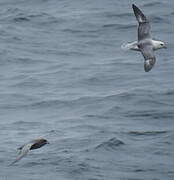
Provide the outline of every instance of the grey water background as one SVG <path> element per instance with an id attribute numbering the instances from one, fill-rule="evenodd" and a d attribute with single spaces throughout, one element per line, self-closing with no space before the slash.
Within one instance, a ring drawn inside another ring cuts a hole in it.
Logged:
<path id="1" fill-rule="evenodd" d="M 131 1 L 125 0 L 119 1 L 113 0 L 0 0 L 0 141 L 0 179 L 9 180 L 105 180 L 174 180 L 174 48 L 174 2 L 170 0 L 160 1 L 161 0 Z M 137 32 L 137 24 L 131 6 L 133 2 L 149 17 L 152 27 L 152 35 L 157 39 L 167 42 L 168 49 L 156 51 L 157 63 L 150 73 L 145 73 L 143 69 L 143 58 L 141 53 L 121 50 L 121 44 L 136 40 Z M 16 149 L 21 145 L 37 137 L 46 137 L 51 144 L 31 152 L 24 158 L 13 166 L 8 166 L 15 158 L 17 154 Z"/>

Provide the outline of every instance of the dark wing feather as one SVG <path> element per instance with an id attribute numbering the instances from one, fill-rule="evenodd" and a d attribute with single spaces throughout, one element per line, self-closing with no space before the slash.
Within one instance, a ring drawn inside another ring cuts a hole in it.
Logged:
<path id="1" fill-rule="evenodd" d="M 147 18 L 146 17 L 138 7 L 133 4 L 132 3 L 132 7 L 134 11 L 134 13 L 138 22 L 141 23 L 148 22 Z"/>
<path id="2" fill-rule="evenodd" d="M 138 29 L 138 41 L 148 38 L 150 38 L 150 24 L 147 18 L 146 17 L 141 11 L 138 7 L 133 4 L 132 7 L 134 11 L 134 13 L 139 24 Z"/>
<path id="3" fill-rule="evenodd" d="M 40 148 L 41 147 L 46 144 L 47 144 L 47 141 L 44 139 L 37 139 L 32 141 L 30 141 L 34 144 L 31 146 L 31 150 Z"/>
<path id="4" fill-rule="evenodd" d="M 144 70 L 147 72 L 151 70 L 154 65 L 156 61 L 156 60 L 153 49 L 152 45 L 149 44 L 145 45 L 145 44 L 141 47 L 140 48 L 141 52 L 144 57 L 145 60 L 144 65 Z"/>
<path id="5" fill-rule="evenodd" d="M 144 39 L 146 39 L 151 37 L 150 34 L 150 24 L 148 23 L 140 23 L 138 27 L 138 41 L 140 41 Z"/>

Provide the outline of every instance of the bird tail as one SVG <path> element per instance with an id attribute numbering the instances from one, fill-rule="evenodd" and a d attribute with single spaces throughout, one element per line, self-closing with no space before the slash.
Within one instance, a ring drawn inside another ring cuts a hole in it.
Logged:
<path id="1" fill-rule="evenodd" d="M 124 50 L 130 50 L 130 44 L 128 43 L 124 43 L 121 45 L 121 49 Z"/>
<path id="2" fill-rule="evenodd" d="M 133 41 L 135 42 L 130 42 L 126 44 L 127 43 L 122 44 L 121 48 L 124 50 L 131 50 L 140 51 L 140 50 L 137 45 L 137 41 Z"/>

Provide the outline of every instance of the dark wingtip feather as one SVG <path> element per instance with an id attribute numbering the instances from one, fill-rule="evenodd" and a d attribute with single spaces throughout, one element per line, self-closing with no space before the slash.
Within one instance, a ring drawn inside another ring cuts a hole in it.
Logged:
<path id="1" fill-rule="evenodd" d="M 135 15 L 138 22 L 147 22 L 147 19 L 140 9 L 134 4 L 132 4 L 132 7 Z"/>
<path id="2" fill-rule="evenodd" d="M 136 10 L 139 9 L 137 10 L 141 10 L 134 4 L 132 4 L 132 8 Z"/>
<path id="3" fill-rule="evenodd" d="M 136 8 L 135 4 L 132 4 L 132 7 L 133 9 Z"/>
<path id="4" fill-rule="evenodd" d="M 132 7 L 134 11 L 134 13 L 140 11 L 140 9 L 134 4 L 132 4 Z"/>

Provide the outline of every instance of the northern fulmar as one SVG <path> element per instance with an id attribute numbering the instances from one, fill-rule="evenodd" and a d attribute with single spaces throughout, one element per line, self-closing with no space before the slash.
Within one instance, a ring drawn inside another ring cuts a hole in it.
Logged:
<path id="1" fill-rule="evenodd" d="M 134 13 L 139 25 L 138 26 L 138 41 L 135 41 L 131 43 L 126 44 L 125 47 L 127 49 L 138 51 L 140 51 L 142 54 L 144 58 L 144 68 L 145 72 L 147 72 L 151 70 L 154 65 L 156 61 L 154 51 L 162 48 L 166 48 L 165 43 L 161 41 L 154 40 L 151 38 L 150 31 L 151 26 L 150 25 L 149 21 L 139 8 L 136 5 L 132 4 L 132 6 Z"/>
<path id="2" fill-rule="evenodd" d="M 49 144 L 49 143 L 46 139 L 40 138 L 39 139 L 35 139 L 25 144 L 18 148 L 19 152 L 18 156 L 17 157 L 10 165 L 12 165 L 17 162 L 26 155 L 27 155 L 27 153 L 31 150 L 37 149 L 45 145 L 45 144 Z"/>

